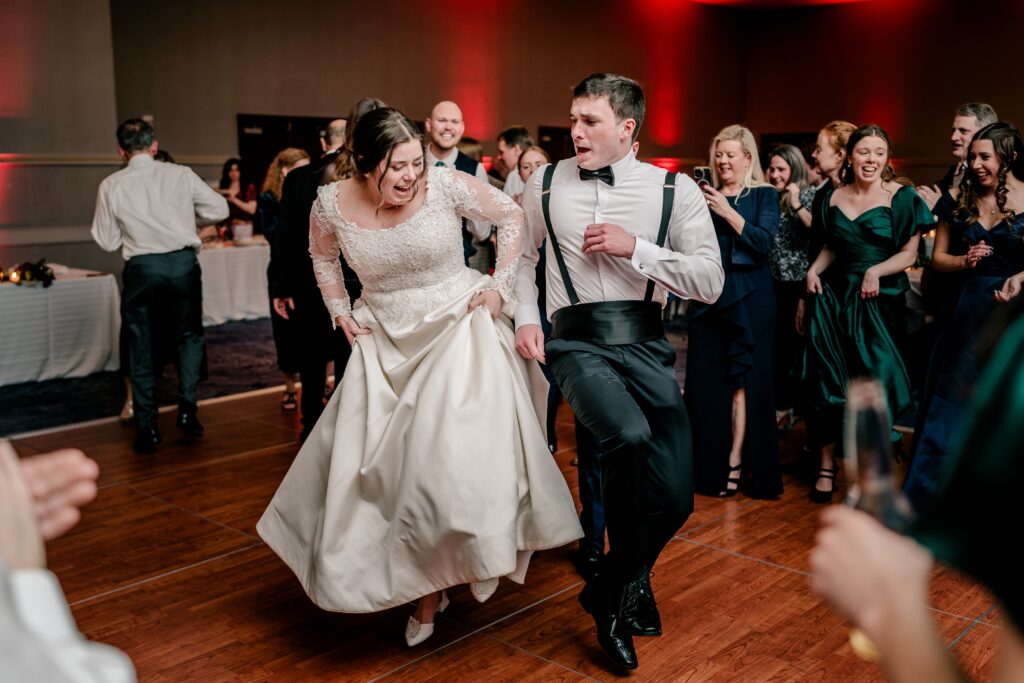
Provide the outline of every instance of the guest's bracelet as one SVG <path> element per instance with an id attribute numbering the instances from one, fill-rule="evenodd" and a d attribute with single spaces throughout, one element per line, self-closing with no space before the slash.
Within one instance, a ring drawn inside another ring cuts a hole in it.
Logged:
<path id="1" fill-rule="evenodd" d="M 791 207 L 791 211 L 795 213 L 797 213 L 801 210 L 806 208 L 802 204 L 796 207 Z"/>

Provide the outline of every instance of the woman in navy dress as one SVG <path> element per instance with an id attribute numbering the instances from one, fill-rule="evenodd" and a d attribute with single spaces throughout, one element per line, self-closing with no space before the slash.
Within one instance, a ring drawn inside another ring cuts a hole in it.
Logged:
<path id="1" fill-rule="evenodd" d="M 773 340 L 776 305 L 768 259 L 780 218 L 778 192 L 764 181 L 753 133 L 744 127 L 735 124 L 722 130 L 713 140 L 710 151 L 714 187 L 703 186 L 715 226 L 726 276 L 722 295 L 714 305 L 692 303 L 684 397 L 693 425 L 695 490 L 700 494 L 722 496 L 735 495 L 746 477 L 745 493 L 756 498 L 777 498 L 782 492 L 773 392 Z"/>
<path id="2" fill-rule="evenodd" d="M 966 171 L 959 188 L 953 190 L 954 209 L 939 218 L 932 267 L 941 272 L 963 272 L 964 279 L 948 325 L 942 330 L 931 359 L 926 393 L 923 397 L 915 430 L 914 456 L 905 486 L 906 494 L 916 509 L 921 510 L 933 496 L 942 473 L 951 438 L 961 423 L 966 403 L 977 382 L 978 365 L 974 347 L 978 331 L 995 307 L 1018 294 L 1024 273 L 1024 143 L 1019 132 L 1012 124 L 997 122 L 981 128 L 970 143 Z M 966 246 L 966 253 L 951 253 L 951 246 Z"/>

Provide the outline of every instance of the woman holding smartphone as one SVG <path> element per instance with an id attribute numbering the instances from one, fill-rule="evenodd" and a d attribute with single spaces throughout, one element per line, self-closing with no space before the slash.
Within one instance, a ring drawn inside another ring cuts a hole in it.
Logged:
<path id="1" fill-rule="evenodd" d="M 702 188 L 715 226 L 725 272 L 725 284 L 721 297 L 712 305 L 692 303 L 684 396 L 693 427 L 695 488 L 698 493 L 725 497 L 735 495 L 746 477 L 745 493 L 756 498 L 774 498 L 782 494 L 772 379 L 772 342 L 775 313 L 775 298 L 767 260 L 780 219 L 778 192 L 764 181 L 753 133 L 743 126 L 733 125 L 721 130 L 711 144 L 711 183 L 702 183 L 701 174 L 695 171 L 695 178 Z"/>

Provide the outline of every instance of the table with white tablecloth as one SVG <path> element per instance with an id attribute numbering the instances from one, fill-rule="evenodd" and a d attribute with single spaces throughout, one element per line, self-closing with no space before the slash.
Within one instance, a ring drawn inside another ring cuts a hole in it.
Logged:
<path id="1" fill-rule="evenodd" d="M 269 247 L 264 242 L 250 246 L 203 248 L 198 257 L 202 272 L 203 294 L 203 326 L 219 325 L 232 320 L 251 320 L 269 317 L 270 311 L 267 276 L 270 254 Z"/>
<path id="2" fill-rule="evenodd" d="M 120 297 L 117 282 L 113 275 L 72 269 L 54 281 L 50 287 L 7 284 L 0 285 L 0 386 L 65 377 L 82 377 L 100 371 L 111 371 L 119 368 Z"/>

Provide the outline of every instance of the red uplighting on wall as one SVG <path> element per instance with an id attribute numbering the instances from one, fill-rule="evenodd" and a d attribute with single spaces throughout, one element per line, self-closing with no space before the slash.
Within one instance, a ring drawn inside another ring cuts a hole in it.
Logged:
<path id="1" fill-rule="evenodd" d="M 444 7 L 445 14 L 456 19 L 445 25 L 446 36 L 443 43 L 447 52 L 445 80 L 441 85 L 441 99 L 450 99 L 461 107 L 466 127 L 465 134 L 483 140 L 488 140 L 497 135 L 497 117 L 499 73 L 497 55 L 492 37 L 501 21 L 501 12 L 506 8 L 497 0 L 448 0 Z"/>
<path id="2" fill-rule="evenodd" d="M 681 33 L 687 22 L 688 4 L 677 0 L 636 0 L 636 16 L 640 38 L 639 44 L 644 62 L 643 72 L 646 98 L 646 125 L 649 138 L 659 146 L 672 147 L 682 140 L 682 127 L 680 122 L 684 119 L 684 101 L 685 85 L 683 77 L 681 47 L 683 41 Z"/>
<path id="3" fill-rule="evenodd" d="M 687 1 L 701 4 L 753 9 L 767 9 L 794 8 L 867 2 L 872 0 L 689 0 Z"/>
<path id="4" fill-rule="evenodd" d="M 34 66 L 36 61 L 34 52 L 37 48 L 32 39 L 39 33 L 35 26 L 39 20 L 38 11 L 19 9 L 17 4 L 12 8 L 4 10 L 4 35 L 0 43 L 0 118 L 18 117 L 25 114 L 29 108 L 30 79 L 35 75 Z"/>
<path id="5" fill-rule="evenodd" d="M 645 159 L 649 163 L 670 172 L 678 172 L 682 165 L 682 160 L 677 157 L 654 157 Z"/>

